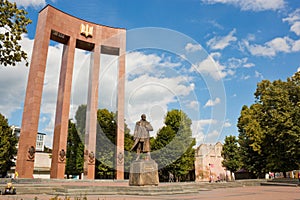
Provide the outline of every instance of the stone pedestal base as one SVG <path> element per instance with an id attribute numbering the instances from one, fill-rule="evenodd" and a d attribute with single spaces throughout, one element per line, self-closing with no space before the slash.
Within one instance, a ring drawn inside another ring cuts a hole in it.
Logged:
<path id="1" fill-rule="evenodd" d="M 157 186 L 159 183 L 158 170 L 157 163 L 153 160 L 138 160 L 140 161 L 135 161 L 131 164 L 130 168 L 129 183 L 130 186 L 138 186 L 153 185 Z"/>

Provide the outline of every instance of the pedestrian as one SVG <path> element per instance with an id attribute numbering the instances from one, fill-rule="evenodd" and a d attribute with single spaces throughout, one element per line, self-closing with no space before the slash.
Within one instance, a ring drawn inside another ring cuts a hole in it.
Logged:
<path id="1" fill-rule="evenodd" d="M 14 178 L 17 179 L 18 179 L 18 172 L 16 170 L 15 173 Z"/>
<path id="2" fill-rule="evenodd" d="M 169 182 L 174 182 L 174 176 L 170 171 L 169 174 Z"/>

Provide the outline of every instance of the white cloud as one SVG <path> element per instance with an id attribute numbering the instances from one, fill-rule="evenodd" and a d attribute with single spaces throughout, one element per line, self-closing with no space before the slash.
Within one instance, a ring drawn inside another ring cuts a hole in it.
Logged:
<path id="1" fill-rule="evenodd" d="M 206 135 L 204 129 L 208 127 L 216 124 L 217 122 L 217 120 L 211 119 L 204 119 L 200 120 L 196 120 L 192 121 L 191 130 L 192 128 L 193 137 L 197 138 L 196 139 L 197 146 L 201 143 L 205 142 L 204 141 L 205 135 Z"/>
<path id="2" fill-rule="evenodd" d="M 12 2 L 17 2 L 15 3 L 19 6 L 25 7 L 26 8 L 30 6 L 35 7 L 42 7 L 46 5 L 46 1 L 44 0 L 12 0 Z"/>
<path id="3" fill-rule="evenodd" d="M 126 89 L 125 111 L 126 115 L 126 121 L 132 129 L 134 124 L 138 120 L 140 115 L 144 112 L 148 117 L 148 119 L 154 123 L 153 127 L 155 129 L 153 133 L 155 133 L 158 128 L 162 127 L 163 123 L 163 119 L 168 107 L 169 103 L 178 101 L 182 103 L 180 99 L 184 96 L 188 95 L 192 90 L 194 88 L 189 85 L 185 85 L 185 77 L 161 78 L 156 77 L 152 77 L 147 74 L 138 77 L 132 80 L 128 80 L 125 85 Z M 159 107 L 160 115 L 156 115 L 154 111 Z M 153 112 L 155 116 L 153 118 Z M 159 118 L 156 116 L 161 116 Z"/>
<path id="4" fill-rule="evenodd" d="M 300 40 L 298 40 L 294 41 L 294 43 L 292 45 L 292 51 L 295 52 L 300 51 Z"/>
<path id="5" fill-rule="evenodd" d="M 157 71 L 153 70 L 159 67 L 164 68 L 168 70 L 171 70 L 176 71 L 172 69 L 181 65 L 181 63 L 177 62 L 171 62 L 169 57 L 164 58 L 163 56 L 159 56 L 155 54 L 145 54 L 141 52 L 131 52 L 126 55 L 126 72 L 130 71 L 129 75 L 132 76 L 137 76 L 142 75 L 146 73 L 150 73 L 153 75 L 158 76 L 160 75 Z"/>
<path id="6" fill-rule="evenodd" d="M 266 47 L 267 46 L 271 48 L 275 50 L 273 51 L 280 52 L 289 52 L 290 50 L 290 43 L 293 41 L 287 37 L 281 38 L 277 37 L 279 38 L 276 38 L 266 43 Z"/>
<path id="7" fill-rule="evenodd" d="M 260 72 L 256 71 L 255 72 L 255 77 L 258 78 L 263 79 L 264 77 L 263 76 Z"/>
<path id="8" fill-rule="evenodd" d="M 288 37 L 282 37 L 284 38 L 278 37 L 270 41 L 269 41 L 262 45 L 256 44 L 250 44 L 249 41 L 245 40 L 243 42 L 244 47 L 246 47 L 251 54 L 257 56 L 261 56 L 272 57 L 276 56 L 277 53 L 286 53 L 295 52 L 300 50 L 300 40 L 294 40 Z"/>
<path id="9" fill-rule="evenodd" d="M 235 6 L 241 8 L 241 10 L 263 11 L 266 10 L 279 10 L 284 8 L 286 3 L 284 0 L 202 0 L 203 3 L 212 4 L 221 3 L 226 4 L 230 4 Z"/>
<path id="10" fill-rule="evenodd" d="M 215 79 L 215 80 L 219 80 L 227 76 L 229 74 L 225 71 L 226 67 L 222 65 L 217 61 L 213 59 L 213 57 L 216 58 L 220 56 L 220 54 L 218 53 L 212 53 L 212 54 L 202 61 L 193 65 L 190 70 L 191 71 L 196 71 L 203 74 L 208 75 Z"/>
<path id="11" fill-rule="evenodd" d="M 298 67 L 297 72 L 299 72 L 300 71 L 300 67 Z"/>
<path id="12" fill-rule="evenodd" d="M 8 118 L 10 118 L 11 114 L 15 111 L 19 109 L 21 109 L 21 105 L 25 95 L 26 84 L 25 84 L 27 79 L 28 69 L 25 65 L 26 64 L 18 64 L 14 67 L 8 67 L 0 66 L 0 84 L 1 86 L 0 91 L 2 98 L 0 98 L 0 113 L 4 115 Z M 20 124 L 16 124 L 14 125 L 18 125 Z"/>
<path id="13" fill-rule="evenodd" d="M 242 67 L 246 68 L 250 68 L 255 66 L 255 64 L 254 63 L 250 63 L 248 62 L 248 58 L 244 57 L 246 58 L 240 58 L 242 59 L 237 58 L 233 58 L 235 57 L 228 59 L 228 67 L 234 69 Z"/>
<path id="14" fill-rule="evenodd" d="M 185 49 L 187 52 L 191 52 L 200 51 L 202 49 L 201 45 L 197 44 L 187 43 L 186 47 L 185 45 Z"/>
<path id="15" fill-rule="evenodd" d="M 221 99 L 217 97 L 215 100 L 209 99 L 206 103 L 204 107 L 211 107 L 216 105 L 220 103 L 221 101 Z"/>
<path id="16" fill-rule="evenodd" d="M 259 45 L 256 44 L 252 45 L 247 42 L 244 42 L 244 43 L 246 46 L 248 50 L 252 55 L 261 56 L 267 56 L 272 57 L 276 55 L 276 54 L 275 50 L 267 46 Z"/>
<path id="17" fill-rule="evenodd" d="M 228 120 L 224 122 L 223 127 L 227 128 L 232 126 L 232 125 Z"/>
<path id="18" fill-rule="evenodd" d="M 300 34 L 300 8 L 297 9 L 286 18 L 283 19 L 283 22 L 287 22 L 291 25 L 290 30 L 291 31 L 295 33 L 295 34 L 299 36 Z"/>
<path id="19" fill-rule="evenodd" d="M 187 106 L 188 108 L 197 109 L 198 109 L 200 103 L 197 101 L 190 101 Z"/>
<path id="20" fill-rule="evenodd" d="M 247 63 L 243 65 L 245 68 L 251 68 L 255 66 L 255 64 L 253 63 Z"/>
<path id="21" fill-rule="evenodd" d="M 24 65 L 26 64 L 22 62 L 17 64 L 13 67 L 7 66 L 8 67 L 0 66 L 0 86 L 1 84 L 0 93 L 2 97 L 0 100 L 0 112 L 8 118 L 10 117 L 13 112 L 17 110 L 22 109 L 22 105 L 24 101 L 27 80 L 29 68 Z M 32 48 L 33 44 L 32 40 L 28 39 L 27 35 L 23 35 L 20 43 L 23 49 L 28 55 L 28 59 L 30 62 Z M 18 126 L 20 124 L 14 124 Z"/>
<path id="22" fill-rule="evenodd" d="M 221 50 L 225 48 L 229 45 L 230 45 L 230 43 L 235 41 L 238 39 L 233 35 L 237 32 L 236 31 L 235 29 L 231 31 L 228 35 L 223 37 L 217 36 L 211 39 L 207 42 L 207 46 L 214 50 L 219 50 L 217 49 Z"/>
<path id="23" fill-rule="evenodd" d="M 298 21 L 294 23 L 291 27 L 291 31 L 295 32 L 299 37 L 300 35 L 300 21 Z"/>
<path id="24" fill-rule="evenodd" d="M 132 130 L 136 121 L 139 120 L 141 114 L 145 113 L 152 124 L 154 128 L 152 135 L 156 134 L 156 131 L 163 126 L 164 117 L 168 109 L 168 104 L 173 103 L 177 103 L 181 106 L 186 106 L 186 102 L 185 97 L 189 95 L 194 90 L 195 86 L 191 79 L 187 75 L 183 75 L 176 67 L 182 64 L 172 62 L 168 57 L 160 56 L 153 54 L 145 54 L 141 52 L 131 52 L 126 55 L 126 82 L 125 89 L 126 87 L 125 114 L 126 122 L 130 128 Z M 195 103 L 189 104 L 195 106 Z"/>
<path id="25" fill-rule="evenodd" d="M 215 124 L 218 122 L 214 119 L 201 119 L 203 120 L 193 121 L 193 125 L 194 124 L 200 127 L 201 131 L 203 128 L 203 126 L 214 124 Z"/>
<path id="26" fill-rule="evenodd" d="M 240 78 L 243 80 L 249 80 L 247 79 L 252 78 L 248 75 L 244 75 Z"/>
<path id="27" fill-rule="evenodd" d="M 209 20 L 208 23 L 215 27 L 219 29 L 223 29 L 225 28 L 214 20 Z"/>
<path id="28" fill-rule="evenodd" d="M 204 136 L 203 141 L 204 139 L 204 143 L 209 143 L 209 144 L 218 142 L 220 136 L 220 132 L 216 130 L 214 130 L 210 132 L 205 135 Z"/>

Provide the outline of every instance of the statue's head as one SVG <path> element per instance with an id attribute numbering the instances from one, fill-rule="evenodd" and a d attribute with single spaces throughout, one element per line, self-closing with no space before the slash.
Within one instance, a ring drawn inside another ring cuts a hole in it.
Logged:
<path id="1" fill-rule="evenodd" d="M 146 120 L 146 116 L 147 115 L 143 114 L 141 115 L 141 119 L 145 121 Z"/>

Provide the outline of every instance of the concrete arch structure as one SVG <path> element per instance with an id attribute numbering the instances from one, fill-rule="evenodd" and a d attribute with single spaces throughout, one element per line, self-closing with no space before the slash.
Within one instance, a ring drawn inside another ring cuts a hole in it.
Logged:
<path id="1" fill-rule="evenodd" d="M 39 13 L 29 73 L 24 106 L 18 152 L 17 156 L 16 169 L 20 178 L 32 178 L 33 176 L 36 135 L 38 131 L 38 126 L 44 80 L 48 50 L 50 40 L 64 44 L 62 55 L 56 109 L 52 158 L 50 177 L 60 179 L 64 178 L 69 115 L 71 90 L 75 48 L 83 49 L 92 52 L 92 57 L 90 69 L 88 91 L 85 142 L 85 153 L 84 174 L 86 179 L 94 179 L 95 175 L 95 162 L 96 136 L 98 97 L 99 74 L 100 64 L 100 54 L 109 54 L 119 56 L 118 71 L 117 120 L 117 129 L 116 166 L 116 179 L 120 180 L 124 179 L 124 96 L 126 37 L 126 30 L 122 28 L 115 28 L 88 22 L 65 13 L 47 4 Z"/>

